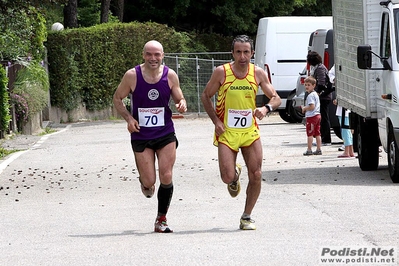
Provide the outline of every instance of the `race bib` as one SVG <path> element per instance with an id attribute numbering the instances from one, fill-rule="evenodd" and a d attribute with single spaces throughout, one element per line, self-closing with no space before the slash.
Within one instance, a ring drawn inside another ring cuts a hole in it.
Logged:
<path id="1" fill-rule="evenodd" d="M 230 109 L 228 111 L 228 127 L 233 128 L 249 128 L 252 124 L 252 122 L 253 114 L 251 109 L 242 110 Z"/>
<path id="2" fill-rule="evenodd" d="M 151 108 L 138 108 L 138 112 L 139 124 L 140 127 L 155 127 L 164 126 L 165 124 L 164 118 L 165 112 L 164 107 L 153 107 Z"/>

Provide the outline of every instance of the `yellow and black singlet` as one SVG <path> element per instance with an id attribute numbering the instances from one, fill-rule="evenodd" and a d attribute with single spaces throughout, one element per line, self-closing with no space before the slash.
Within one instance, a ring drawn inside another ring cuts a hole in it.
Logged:
<path id="1" fill-rule="evenodd" d="M 258 84 L 255 78 L 255 67 L 252 63 L 248 65 L 248 72 L 244 78 L 238 78 L 234 73 L 231 67 L 231 62 L 223 65 L 225 73 L 225 80 L 218 90 L 218 94 L 216 108 L 216 113 L 219 118 L 224 124 L 227 131 L 239 133 L 245 133 L 260 129 L 259 128 L 253 113 L 256 106 L 256 96 L 258 89 Z M 215 135 L 215 141 L 218 142 L 218 137 Z"/>
<path id="2" fill-rule="evenodd" d="M 218 94 L 216 108 L 216 112 L 219 118 L 224 122 L 226 129 L 243 132 L 247 131 L 252 126 L 257 125 L 254 117 L 253 112 L 256 107 L 256 96 L 258 88 L 258 85 L 255 79 L 255 67 L 253 64 L 249 64 L 247 75 L 241 79 L 236 77 L 229 63 L 223 65 L 225 72 L 225 81 L 218 90 Z"/>

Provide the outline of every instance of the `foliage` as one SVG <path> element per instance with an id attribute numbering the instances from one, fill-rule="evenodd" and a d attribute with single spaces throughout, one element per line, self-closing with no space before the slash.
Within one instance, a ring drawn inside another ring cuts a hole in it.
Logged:
<path id="1" fill-rule="evenodd" d="M 82 0 L 79 2 L 78 9 L 78 22 L 80 26 L 85 27 L 93 26 L 100 23 L 100 5 L 101 5 L 98 1 L 94 0 Z"/>
<path id="2" fill-rule="evenodd" d="M 156 39 L 162 43 L 166 52 L 185 52 L 190 51 L 192 44 L 190 36 L 186 34 L 177 32 L 173 29 L 156 23 L 134 23 L 108 23 L 86 28 L 72 29 L 56 32 L 50 32 L 47 41 L 51 90 L 51 104 L 67 111 L 74 109 L 82 101 L 88 110 L 100 110 L 112 106 L 112 95 L 126 70 L 142 62 L 142 49 L 147 40 Z"/>
<path id="3" fill-rule="evenodd" d="M 331 0 L 290 0 L 286 1 L 274 0 L 254 0 L 246 1 L 234 0 L 218 1 L 204 0 L 200 1 L 180 0 L 163 1 L 147 0 L 138 0 L 136 1 L 126 1 L 125 10 L 125 21 L 136 21 L 143 22 L 154 21 L 158 23 L 168 25 L 180 31 L 202 33 L 216 33 L 225 36 L 232 36 L 238 34 L 247 34 L 255 37 L 259 18 L 267 16 L 298 15 L 331 15 Z M 23 1 L 19 0 L 0 0 L 0 25 L 4 26 L 0 36 L 0 58 L 11 60 L 31 54 L 36 57 L 43 54 L 40 42 L 45 39 L 45 32 L 41 30 L 43 22 L 42 13 L 47 19 L 47 30 L 56 22 L 63 22 L 63 6 L 68 0 Z M 96 25 L 100 23 L 100 0 L 80 0 L 78 4 L 78 11 L 79 25 L 85 27 Z M 109 21 L 114 23 L 118 19 L 110 14 Z M 216 42 L 207 42 L 207 46 L 217 46 Z M 38 29 L 37 34 L 32 34 L 31 29 Z M 33 37 L 33 43 L 36 47 L 31 47 L 30 41 Z"/>
<path id="4" fill-rule="evenodd" d="M 317 0 L 307 0 L 302 2 L 305 2 L 303 3 L 299 3 L 297 4 L 295 9 L 292 13 L 292 15 L 297 15 L 320 16 L 331 16 L 332 14 L 332 7 L 331 0 L 315 1 Z M 298 1 L 301 2 L 303 1 Z"/>
<path id="5" fill-rule="evenodd" d="M 130 95 L 127 97 L 126 97 L 122 100 L 124 105 L 125 105 L 126 108 L 130 113 L 131 109 L 131 102 Z"/>
<path id="6" fill-rule="evenodd" d="M 29 7 L 29 12 L 35 14 L 35 16 L 31 19 L 30 23 L 32 32 L 32 36 L 30 38 L 30 55 L 37 60 L 42 60 L 45 56 L 45 52 L 43 43 L 44 43 L 47 37 L 47 33 L 46 24 L 44 16 L 40 13 L 36 11 L 37 10 L 32 7 L 30 9 Z"/>
<path id="7" fill-rule="evenodd" d="M 14 150 L 9 150 L 2 147 L 0 147 L 0 159 L 1 159 L 7 156 L 12 153 L 17 152 L 20 150 L 12 149 Z"/>
<path id="8" fill-rule="evenodd" d="M 55 22 L 62 22 L 62 9 L 68 0 L 33 0 L 29 1 L 19 0 L 0 0 L 0 58 L 11 60 L 31 55 L 36 60 L 42 60 L 44 53 L 43 41 L 48 37 L 47 46 L 49 50 L 51 93 L 51 103 L 68 111 L 77 107 L 82 101 L 90 111 L 111 107 L 112 95 L 124 72 L 142 61 L 141 52 L 143 44 L 150 39 L 157 39 L 163 43 L 166 52 L 230 51 L 231 37 L 224 37 L 239 34 L 246 34 L 255 37 L 259 18 L 266 16 L 297 15 L 331 15 L 331 0 L 259 0 L 240 1 L 236 0 L 215 1 L 207 0 L 177 0 L 163 1 L 147 0 L 125 1 L 125 21 L 136 21 L 131 23 L 110 23 L 94 26 L 100 22 L 100 0 L 79 0 L 78 7 L 79 24 L 84 28 L 52 32 L 47 36 L 46 30 Z M 43 107 L 45 97 L 42 90 L 38 90 L 35 97 L 30 94 L 17 94 L 29 101 L 40 102 L 43 104 L 29 104 L 29 112 Z M 111 15 L 110 22 L 117 19 Z M 187 64 L 181 68 L 191 68 Z M 22 90 L 27 90 L 28 85 Z M 180 33 L 173 29 L 179 29 Z"/>
<path id="9" fill-rule="evenodd" d="M 24 95 L 14 94 L 16 93 L 10 93 L 11 97 L 10 101 L 12 105 L 13 105 L 15 109 L 16 119 L 18 124 L 28 121 L 28 113 L 29 109 L 27 101 Z"/>
<path id="10" fill-rule="evenodd" d="M 25 8 L 31 6 L 37 8 L 42 8 L 50 4 L 64 4 L 69 0 L 0 0 L 0 9 L 4 9 L 8 7 L 15 8 Z"/>
<path id="11" fill-rule="evenodd" d="M 57 130 L 50 127 L 45 127 L 43 131 L 44 132 L 42 132 L 39 134 L 37 135 L 41 136 L 54 133 L 58 131 Z"/>
<path id="12" fill-rule="evenodd" d="M 154 0 L 137 0 L 135 1 L 126 1 L 124 21 L 130 21 L 134 20 L 139 22 L 154 21 L 158 23 L 166 24 L 179 30 L 189 32 L 194 31 L 198 33 L 217 33 L 226 36 L 241 34 L 255 35 L 256 33 L 258 20 L 263 17 L 276 16 L 305 15 L 331 15 L 331 0 L 289 0 L 285 1 L 277 0 L 250 0 L 246 1 L 236 0 L 215 1 L 211 0 L 183 0 L 158 1 Z"/>
<path id="13" fill-rule="evenodd" d="M 98 24 L 100 24 L 101 8 L 101 4 L 99 1 L 95 0 L 81 0 L 80 2 L 79 0 L 78 11 L 78 20 L 79 26 L 83 27 L 87 27 L 94 26 Z M 117 17 L 113 16 L 111 12 L 109 12 L 108 18 L 108 22 L 111 22 L 110 23 L 114 22 L 114 23 L 119 21 Z"/>
<path id="14" fill-rule="evenodd" d="M 57 22 L 62 23 L 63 23 L 63 8 L 61 5 L 57 4 L 47 4 L 42 10 L 44 16 L 46 21 L 46 27 L 47 31 L 50 31 L 53 24 Z"/>
<path id="15" fill-rule="evenodd" d="M 20 38 L 12 31 L 8 29 L 5 29 L 0 35 L 0 59 L 6 59 L 17 58 L 19 55 L 24 54 L 29 50 L 27 41 L 26 43 Z"/>
<path id="16" fill-rule="evenodd" d="M 0 130 L 4 131 L 8 130 L 10 119 L 11 121 L 9 99 L 7 87 L 8 82 L 8 78 L 6 77 L 6 73 L 4 67 L 1 66 L 0 69 Z"/>
<path id="17" fill-rule="evenodd" d="M 232 40 L 233 38 L 229 36 L 226 37 L 216 33 L 212 34 L 207 33 L 199 34 L 191 33 L 191 37 L 192 36 L 194 41 L 198 48 L 198 49 L 193 48 L 193 51 L 209 51 L 213 52 L 218 51 L 225 52 L 229 52 L 231 49 Z"/>
<path id="18" fill-rule="evenodd" d="M 14 93 L 13 99 L 18 103 L 21 117 L 20 118 L 25 118 L 26 113 L 23 112 L 27 110 L 27 116 L 29 117 L 36 113 L 41 111 L 47 106 L 48 102 L 48 97 L 49 83 L 48 76 L 43 66 L 36 61 L 32 61 L 19 71 L 17 72 L 17 76 L 14 84 L 13 95 Z"/>
<path id="19" fill-rule="evenodd" d="M 251 31 L 257 27 L 257 16 L 255 12 L 248 12 L 248 10 L 256 10 L 260 11 L 263 10 L 263 6 L 261 4 L 262 1 L 250 1 L 231 0 L 227 1 L 220 2 L 212 8 L 211 13 L 215 18 L 223 24 L 225 28 L 224 32 L 228 34 L 234 34 L 238 31 L 240 32 L 251 33 Z"/>
<path id="20" fill-rule="evenodd" d="M 19 57 L 33 56 L 35 58 L 40 59 L 44 58 L 44 48 L 43 43 L 47 36 L 44 17 L 36 8 L 29 6 L 24 9 L 13 8 L 13 5 L 5 9 L 0 9 L 0 60 L 15 60 Z"/>

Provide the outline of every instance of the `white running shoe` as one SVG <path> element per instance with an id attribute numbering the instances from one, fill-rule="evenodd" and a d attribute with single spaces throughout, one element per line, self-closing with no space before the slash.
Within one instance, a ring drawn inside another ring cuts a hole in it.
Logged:
<path id="1" fill-rule="evenodd" d="M 249 218 L 241 218 L 240 221 L 240 229 L 243 230 L 256 230 L 255 221 Z"/>
<path id="2" fill-rule="evenodd" d="M 174 230 L 170 229 L 167 223 L 167 221 L 166 216 L 162 216 L 158 218 L 157 218 L 154 225 L 154 232 L 163 233 L 172 233 L 173 231 Z"/>
<path id="3" fill-rule="evenodd" d="M 141 187 L 142 193 L 146 196 L 144 197 L 151 198 L 154 194 L 155 188 L 154 184 L 151 188 L 148 188 L 144 187 L 141 183 Z"/>

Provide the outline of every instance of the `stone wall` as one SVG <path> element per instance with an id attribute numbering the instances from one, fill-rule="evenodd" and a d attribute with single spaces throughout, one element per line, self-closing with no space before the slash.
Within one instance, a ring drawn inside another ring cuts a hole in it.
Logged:
<path id="1" fill-rule="evenodd" d="M 28 121 L 23 123 L 22 127 L 22 131 L 21 133 L 25 135 L 34 135 L 40 133 L 42 130 L 42 122 L 43 122 L 42 118 L 42 114 L 43 113 L 39 112 L 29 118 Z"/>
<path id="2" fill-rule="evenodd" d="M 120 118 L 115 108 L 108 108 L 103 110 L 97 111 L 91 111 L 87 110 L 85 106 L 82 103 L 79 107 L 69 112 L 67 112 L 57 107 L 52 107 L 48 108 L 48 114 L 46 114 L 45 119 L 50 121 L 54 123 L 65 123 L 83 121 L 87 121 L 104 120 L 109 119 L 113 117 L 116 118 Z"/>

